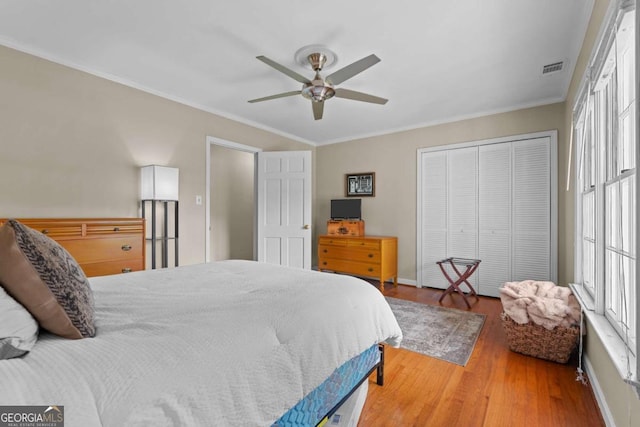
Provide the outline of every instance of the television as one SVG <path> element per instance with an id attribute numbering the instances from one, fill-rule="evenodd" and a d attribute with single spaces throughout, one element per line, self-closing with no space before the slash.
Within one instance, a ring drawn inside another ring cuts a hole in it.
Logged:
<path id="1" fill-rule="evenodd" d="M 331 199 L 331 220 L 346 219 L 354 219 L 361 220 L 361 199 Z"/>

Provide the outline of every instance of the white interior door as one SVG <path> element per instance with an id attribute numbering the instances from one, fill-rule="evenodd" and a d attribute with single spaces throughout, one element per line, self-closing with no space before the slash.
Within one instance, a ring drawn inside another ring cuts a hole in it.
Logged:
<path id="1" fill-rule="evenodd" d="M 311 155 L 311 151 L 284 151 L 280 152 L 258 152 L 257 173 L 257 245 L 258 261 L 287 266 L 310 269 L 311 265 Z"/>

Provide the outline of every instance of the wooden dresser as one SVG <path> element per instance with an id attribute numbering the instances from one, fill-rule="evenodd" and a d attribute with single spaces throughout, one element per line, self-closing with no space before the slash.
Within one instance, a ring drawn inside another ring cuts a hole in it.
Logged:
<path id="1" fill-rule="evenodd" d="M 76 219 L 60 218 L 58 219 L 16 219 L 25 225 L 46 234 L 65 248 L 77 261 L 88 277 L 123 273 L 145 269 L 145 235 L 144 231 L 145 223 L 143 218 L 104 218 Z M 0 219 L 1 226 L 7 219 Z"/>
<path id="2" fill-rule="evenodd" d="M 380 284 L 380 289 L 384 291 L 384 281 L 393 278 L 394 286 L 397 286 L 397 237 L 383 236 L 359 236 L 361 237 L 324 235 L 319 237 L 318 248 L 318 267 L 320 271 L 327 270 L 359 276 L 379 278 Z"/>

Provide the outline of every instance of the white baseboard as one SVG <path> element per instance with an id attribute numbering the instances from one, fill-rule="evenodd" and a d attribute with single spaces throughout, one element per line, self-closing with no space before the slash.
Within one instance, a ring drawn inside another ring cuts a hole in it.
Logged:
<path id="1" fill-rule="evenodd" d="M 406 279 L 402 278 L 398 278 L 398 283 L 401 284 L 406 285 L 417 286 L 417 281 L 415 280 Z"/>
<path id="2" fill-rule="evenodd" d="M 586 355 L 583 355 L 584 368 L 589 380 L 589 382 L 592 388 L 601 413 L 607 427 L 615 427 L 615 423 L 613 417 L 609 408 L 606 402 L 605 396 L 603 391 L 600 386 L 596 376 L 594 372 L 593 366 Z"/>

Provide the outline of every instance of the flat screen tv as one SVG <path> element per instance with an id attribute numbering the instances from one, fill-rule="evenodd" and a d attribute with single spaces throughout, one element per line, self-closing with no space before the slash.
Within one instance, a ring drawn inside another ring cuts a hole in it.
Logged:
<path id="1" fill-rule="evenodd" d="M 361 220 L 361 199 L 332 199 L 331 202 L 331 219 L 335 220 L 342 219 L 354 219 Z"/>

